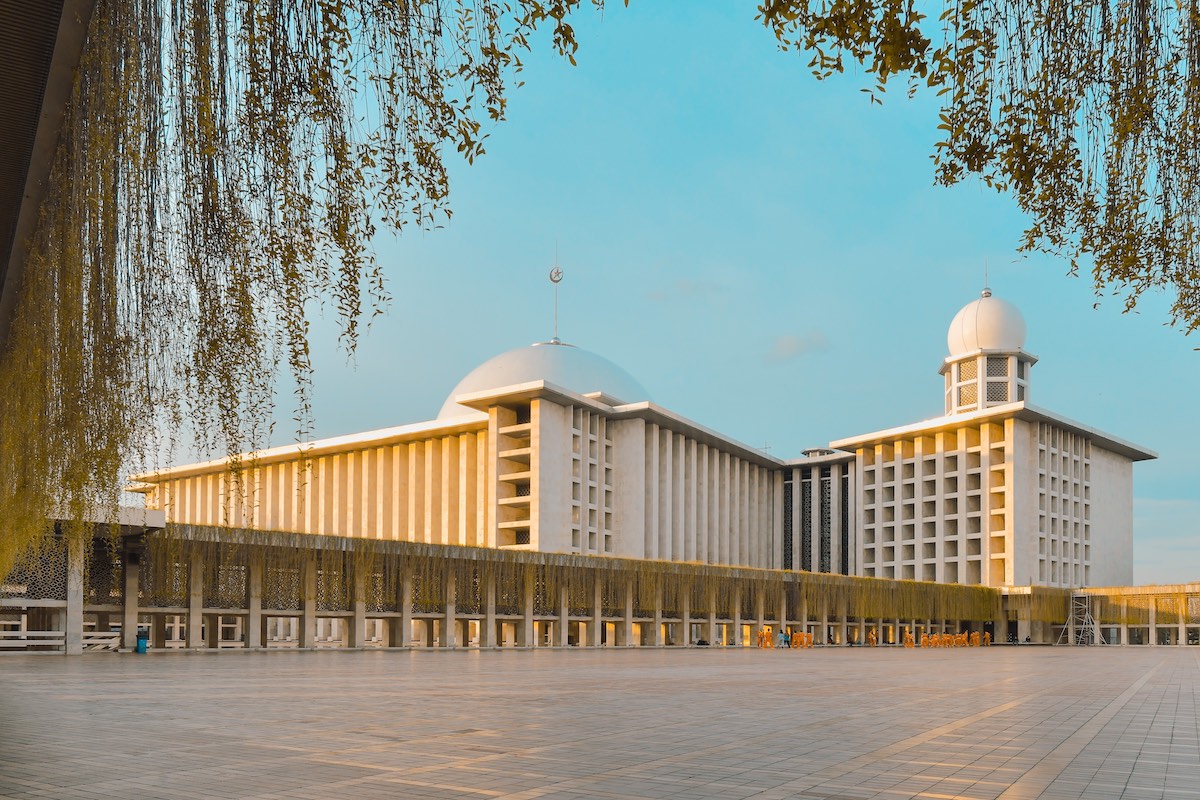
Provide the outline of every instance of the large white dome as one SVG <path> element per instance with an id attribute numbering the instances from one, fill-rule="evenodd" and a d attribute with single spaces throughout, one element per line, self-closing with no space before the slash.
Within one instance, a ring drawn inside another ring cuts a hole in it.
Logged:
<path id="1" fill-rule="evenodd" d="M 581 394 L 600 392 L 626 403 L 649 400 L 648 393 L 632 376 L 611 361 L 584 349 L 560 342 L 544 342 L 507 351 L 486 361 L 463 378 L 447 397 L 438 415 L 439 420 L 480 412 L 454 402 L 457 396 L 518 384 L 542 380 Z"/>
<path id="2" fill-rule="evenodd" d="M 980 350 L 1018 351 L 1023 348 L 1026 337 L 1026 324 L 1020 311 L 1012 304 L 991 294 L 990 290 L 985 289 L 980 298 L 964 306 L 951 321 L 947 336 L 949 355 L 955 356 Z"/>

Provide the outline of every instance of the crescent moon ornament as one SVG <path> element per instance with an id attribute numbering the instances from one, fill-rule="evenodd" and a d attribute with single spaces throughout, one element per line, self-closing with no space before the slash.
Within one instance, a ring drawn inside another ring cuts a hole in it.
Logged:
<path id="1" fill-rule="evenodd" d="M 552 283 L 557 284 L 563 279 L 563 272 L 561 268 L 556 266 L 549 273 L 549 277 Z"/>

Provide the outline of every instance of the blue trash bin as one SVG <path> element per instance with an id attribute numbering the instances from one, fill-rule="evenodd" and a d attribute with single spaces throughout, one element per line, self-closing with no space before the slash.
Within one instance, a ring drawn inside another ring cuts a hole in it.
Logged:
<path id="1" fill-rule="evenodd" d="M 149 632 L 138 630 L 136 637 L 136 652 L 140 654 L 146 654 L 148 650 Z"/>

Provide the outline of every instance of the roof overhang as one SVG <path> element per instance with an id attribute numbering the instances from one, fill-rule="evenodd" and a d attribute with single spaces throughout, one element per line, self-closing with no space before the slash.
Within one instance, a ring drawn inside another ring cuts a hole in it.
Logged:
<path id="1" fill-rule="evenodd" d="M 944 416 L 907 425 L 841 439 L 830 443 L 831 448 L 849 450 L 886 443 L 897 439 L 952 430 L 968 425 L 997 421 L 1011 417 L 1032 422 L 1047 422 L 1088 437 L 1096 444 L 1106 449 L 1135 461 L 1157 459 L 1158 453 L 1074 420 L 1023 402 L 1017 402 L 969 413 Z"/>
<path id="2" fill-rule="evenodd" d="M 0 349 L 4 348 L 20 291 L 30 240 L 34 236 L 49 183 L 51 168 L 93 10 L 95 0 L 42 0 L 0 4 L 0 95 L 0 195 Z"/>

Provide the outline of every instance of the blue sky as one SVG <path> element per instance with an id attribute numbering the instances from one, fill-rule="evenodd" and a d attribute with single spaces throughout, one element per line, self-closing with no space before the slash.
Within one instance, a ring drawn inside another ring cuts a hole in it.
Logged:
<path id="1" fill-rule="evenodd" d="M 1120 298 L 1095 298 L 1088 280 L 1067 277 L 1065 262 L 1044 256 L 1019 257 L 1015 250 L 1025 221 L 1010 199 L 974 184 L 944 190 L 931 184 L 937 107 L 931 91 L 907 101 L 898 85 L 882 107 L 868 103 L 861 74 L 818 83 L 795 53 L 781 53 L 746 3 L 635 3 L 577 15 L 578 66 L 572 67 L 540 42 L 510 99 L 509 120 L 492 130 L 484 158 L 452 168 L 452 220 L 437 231 L 412 231 L 376 242 L 396 301 L 363 340 L 352 364 L 336 347 L 333 321 L 316 325 L 316 435 L 327 436 L 430 419 L 459 378 L 483 360 L 506 349 L 550 338 L 553 296 L 546 275 L 556 256 L 566 273 L 560 296 L 560 336 L 623 365 L 660 404 L 783 458 L 849 435 L 937 416 L 942 410 L 941 365 L 947 325 L 960 307 L 979 295 L 986 260 L 994 292 L 1022 308 L 1029 330 L 1026 349 L 1041 358 L 1033 373 L 1031 402 L 1156 450 L 1160 460 L 1135 466 L 1135 580 L 1142 583 L 1200 580 L 1200 431 L 1192 410 L 1200 393 L 1199 342 L 1165 326 L 1167 297 L 1148 297 L 1136 314 L 1122 315 Z"/>

